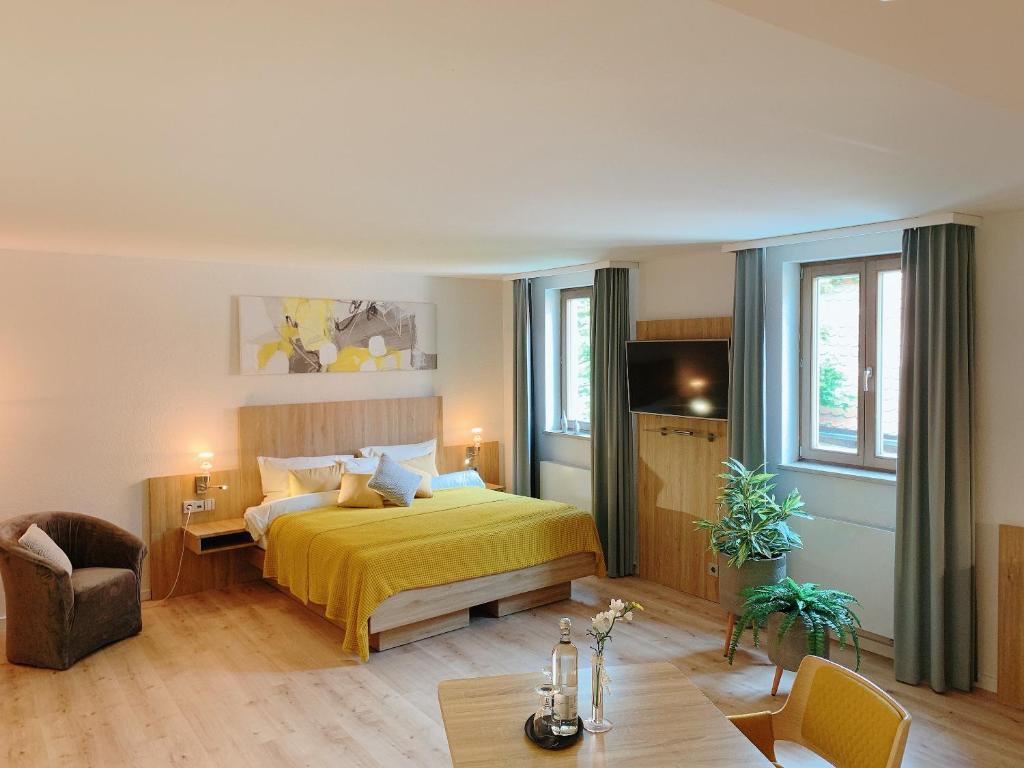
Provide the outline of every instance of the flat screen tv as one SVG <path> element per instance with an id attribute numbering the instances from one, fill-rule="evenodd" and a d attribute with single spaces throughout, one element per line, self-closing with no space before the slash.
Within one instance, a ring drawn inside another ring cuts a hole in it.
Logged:
<path id="1" fill-rule="evenodd" d="M 630 411 L 641 413 L 719 420 L 726 420 L 729 383 L 729 340 L 656 340 L 652 341 L 632 341 L 627 344 L 627 380 Z"/>

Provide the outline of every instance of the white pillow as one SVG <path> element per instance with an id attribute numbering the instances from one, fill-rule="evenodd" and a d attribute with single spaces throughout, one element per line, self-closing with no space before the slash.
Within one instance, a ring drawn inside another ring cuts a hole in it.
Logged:
<path id="1" fill-rule="evenodd" d="M 63 550 L 43 530 L 33 523 L 19 539 L 20 544 L 52 565 L 70 575 L 73 569 L 71 561 Z"/>
<path id="2" fill-rule="evenodd" d="M 372 475 L 377 469 L 379 462 L 379 457 L 355 457 L 339 463 L 342 464 L 344 472 L 354 474 L 368 474 Z"/>
<path id="3" fill-rule="evenodd" d="M 378 458 L 385 453 L 396 461 L 404 461 L 430 455 L 436 455 L 437 443 L 436 438 L 421 443 L 384 446 L 368 446 L 360 449 L 361 456 L 365 457 Z M 436 462 L 431 462 L 432 468 L 430 472 L 432 476 L 437 476 Z"/>
<path id="4" fill-rule="evenodd" d="M 256 457 L 261 476 L 262 489 L 264 494 L 264 503 L 289 497 L 289 471 L 295 469 L 306 469 L 326 467 L 352 459 L 353 455 L 328 455 L 330 456 L 281 458 L 269 457 Z"/>

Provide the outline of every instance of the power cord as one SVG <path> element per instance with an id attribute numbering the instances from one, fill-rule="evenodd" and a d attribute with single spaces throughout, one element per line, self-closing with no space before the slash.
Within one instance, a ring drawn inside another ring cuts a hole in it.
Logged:
<path id="1" fill-rule="evenodd" d="M 165 597 L 161 602 L 164 602 L 172 597 L 179 581 L 183 562 L 187 532 L 191 517 L 193 513 L 190 507 L 186 514 L 186 519 L 183 527 L 182 542 L 182 547 L 176 574 L 174 581 L 171 588 Z"/>

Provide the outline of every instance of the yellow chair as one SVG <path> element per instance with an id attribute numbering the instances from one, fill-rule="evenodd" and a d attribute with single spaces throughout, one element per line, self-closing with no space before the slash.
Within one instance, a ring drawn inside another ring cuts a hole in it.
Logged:
<path id="1" fill-rule="evenodd" d="M 781 710 L 733 716 L 729 718 L 776 767 L 774 745 L 777 740 L 794 742 L 814 752 L 837 768 L 897 768 L 901 765 L 911 722 L 910 714 L 884 691 L 863 677 L 837 664 L 815 656 L 806 656 L 800 665 L 789 698 Z"/>

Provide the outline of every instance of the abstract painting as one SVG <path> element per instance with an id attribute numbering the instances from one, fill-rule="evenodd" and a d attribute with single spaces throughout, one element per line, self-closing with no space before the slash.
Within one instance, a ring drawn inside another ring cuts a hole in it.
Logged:
<path id="1" fill-rule="evenodd" d="M 435 304 L 365 299 L 340 300 L 285 297 L 239 297 L 240 370 L 244 374 L 320 373 L 437 369 Z"/>

